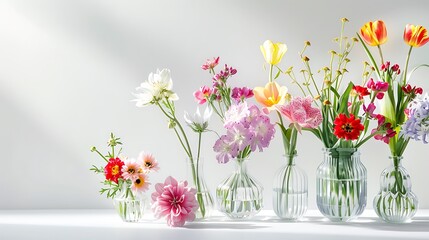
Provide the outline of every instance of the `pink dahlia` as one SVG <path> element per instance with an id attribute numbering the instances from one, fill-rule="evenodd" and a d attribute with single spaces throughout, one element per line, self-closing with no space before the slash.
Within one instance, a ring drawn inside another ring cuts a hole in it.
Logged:
<path id="1" fill-rule="evenodd" d="M 298 131 L 301 131 L 302 128 L 316 128 L 322 121 L 322 116 L 320 110 L 311 106 L 313 99 L 310 97 L 303 98 L 299 97 L 296 97 L 291 100 L 291 102 L 286 105 L 284 105 L 277 107 L 280 112 L 295 126 Z"/>
<path id="2" fill-rule="evenodd" d="M 193 221 L 195 218 L 195 212 L 198 208 L 198 204 L 195 197 L 196 193 L 196 189 L 186 186 L 188 185 L 187 181 L 179 182 L 175 179 L 170 176 L 166 178 L 165 183 L 157 183 L 155 186 L 156 191 L 152 195 L 152 210 L 154 211 L 155 217 L 159 218 L 166 217 L 168 225 L 174 227 L 180 227 L 184 225 L 186 221 Z"/>

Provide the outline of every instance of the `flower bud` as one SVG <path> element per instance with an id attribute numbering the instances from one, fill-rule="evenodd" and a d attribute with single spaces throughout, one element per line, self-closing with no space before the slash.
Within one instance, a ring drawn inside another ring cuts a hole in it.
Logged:
<path id="1" fill-rule="evenodd" d="M 93 152 L 97 150 L 95 146 L 92 146 L 90 149 L 91 152 Z"/>
<path id="2" fill-rule="evenodd" d="M 168 123 L 168 128 L 171 129 L 172 129 L 176 127 L 176 122 L 174 120 L 170 120 Z"/>
<path id="3" fill-rule="evenodd" d="M 306 56 L 305 55 L 302 59 L 303 61 L 308 62 L 310 59 Z"/>
<path id="4" fill-rule="evenodd" d="M 326 99 L 326 100 L 323 101 L 323 105 L 327 106 L 332 104 L 331 103 L 330 101 Z"/>

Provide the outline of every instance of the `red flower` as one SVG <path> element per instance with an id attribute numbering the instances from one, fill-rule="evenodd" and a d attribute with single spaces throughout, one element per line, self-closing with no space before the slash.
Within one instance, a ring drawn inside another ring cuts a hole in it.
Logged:
<path id="1" fill-rule="evenodd" d="M 364 130 L 364 126 L 361 123 L 359 118 L 354 118 L 356 117 L 352 114 L 351 113 L 349 118 L 344 114 L 339 114 L 337 118 L 334 121 L 334 133 L 338 138 L 342 138 L 348 140 L 354 140 L 358 139 L 359 136 L 361 131 Z"/>
<path id="2" fill-rule="evenodd" d="M 370 93 L 366 87 L 361 87 L 363 86 L 355 85 L 357 86 L 353 86 L 353 89 L 354 93 L 358 95 L 360 100 L 362 100 L 364 96 L 366 96 L 370 95 Z"/>
<path id="3" fill-rule="evenodd" d="M 402 86 L 402 89 L 405 94 L 410 95 L 411 95 L 413 99 L 417 94 L 421 94 L 423 93 L 423 89 L 420 87 L 413 86 L 415 87 L 413 87 L 409 84 L 405 85 L 407 86 Z"/>
<path id="4" fill-rule="evenodd" d="M 116 182 L 114 183 L 118 183 L 118 178 L 122 178 L 122 174 L 121 170 L 124 163 L 120 158 L 110 158 L 108 163 L 107 164 L 104 169 L 105 170 L 105 174 L 106 180 Z"/>

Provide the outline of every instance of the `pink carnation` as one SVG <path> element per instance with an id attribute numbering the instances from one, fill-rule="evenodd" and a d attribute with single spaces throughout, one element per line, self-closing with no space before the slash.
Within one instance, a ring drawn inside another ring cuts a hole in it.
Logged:
<path id="1" fill-rule="evenodd" d="M 302 128 L 316 128 L 322 121 L 322 116 L 320 110 L 311 106 L 313 99 L 310 97 L 303 98 L 299 97 L 294 97 L 289 104 L 280 106 L 277 107 L 280 112 L 286 117 L 288 118 L 291 123 L 295 125 L 296 129 L 300 132 Z"/>
<path id="2" fill-rule="evenodd" d="M 186 221 L 193 221 L 195 218 L 195 212 L 198 208 L 198 204 L 195 197 L 196 193 L 196 189 L 186 186 L 188 185 L 187 181 L 179 182 L 175 179 L 170 176 L 166 178 L 165 183 L 158 183 L 154 186 L 156 191 L 152 194 L 152 209 L 154 213 L 156 218 L 166 217 L 168 225 L 174 227 L 180 227 L 184 225 Z"/>

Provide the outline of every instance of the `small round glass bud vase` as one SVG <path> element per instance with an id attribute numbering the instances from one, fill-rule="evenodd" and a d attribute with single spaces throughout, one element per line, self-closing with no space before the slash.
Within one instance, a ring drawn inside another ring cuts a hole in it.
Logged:
<path id="1" fill-rule="evenodd" d="M 232 219 L 247 219 L 252 217 L 258 213 L 263 207 L 263 187 L 252 177 L 248 174 L 246 165 L 247 159 L 235 159 L 235 170 L 232 175 L 222 182 L 216 189 L 216 198 L 218 206 L 218 210 L 227 216 Z"/>
<path id="2" fill-rule="evenodd" d="M 418 199 L 411 189 L 412 186 L 410 176 L 406 169 L 402 165 L 403 156 L 398 156 L 396 157 L 389 157 L 393 164 L 387 168 L 381 173 L 380 180 L 380 190 L 373 200 L 373 207 L 378 216 L 385 222 L 394 223 L 402 223 L 409 222 L 416 212 L 418 208 Z"/>
<path id="3" fill-rule="evenodd" d="M 273 208 L 275 213 L 279 218 L 292 221 L 297 220 L 303 216 L 307 210 L 308 204 L 308 179 L 306 173 L 301 168 L 296 165 L 296 161 L 297 155 L 293 155 L 291 156 L 285 156 L 286 164 L 280 169 L 278 171 L 274 178 L 273 189 Z"/>
<path id="4" fill-rule="evenodd" d="M 116 210 L 118 214 L 124 222 L 139 222 L 142 218 L 144 213 L 145 207 L 145 201 L 144 197 L 140 194 L 134 194 L 131 189 L 129 184 L 127 182 L 123 182 L 122 187 L 118 195 L 113 199 L 113 203 Z"/>

